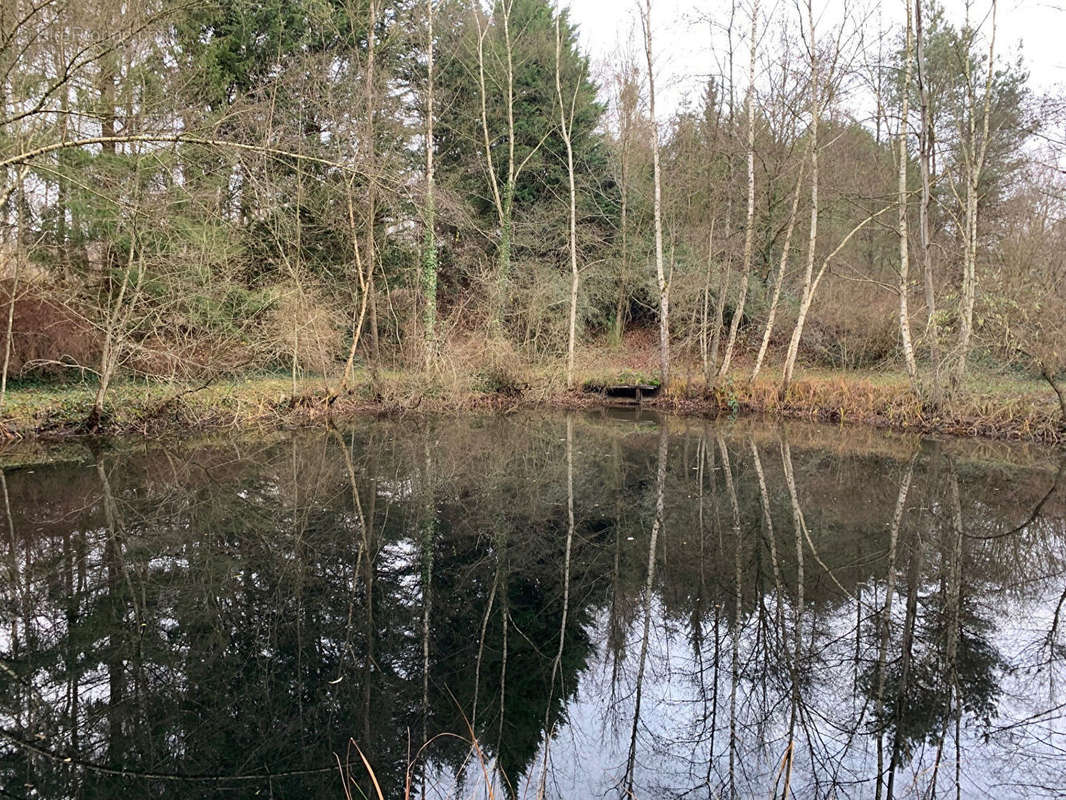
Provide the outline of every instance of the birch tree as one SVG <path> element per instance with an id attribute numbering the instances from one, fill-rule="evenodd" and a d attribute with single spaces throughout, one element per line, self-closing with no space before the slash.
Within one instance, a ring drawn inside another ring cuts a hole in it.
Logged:
<path id="1" fill-rule="evenodd" d="M 979 132 L 977 127 L 978 101 L 973 59 L 970 52 L 970 45 L 976 33 L 970 26 L 968 2 L 966 23 L 967 47 L 962 56 L 966 99 L 966 132 L 962 149 L 966 184 L 964 206 L 965 244 L 961 293 L 959 304 L 960 325 L 955 366 L 951 382 L 957 387 L 964 377 L 973 333 L 973 320 L 976 292 L 976 268 L 978 235 L 979 191 L 988 148 L 993 80 L 998 2 L 993 0 L 991 4 L 989 41 L 984 92 L 981 108 L 981 127 Z"/>
<path id="2" fill-rule="evenodd" d="M 931 253 L 930 209 L 932 200 L 932 160 L 935 138 L 930 102 L 929 79 L 927 73 L 922 16 L 922 0 L 914 0 L 916 73 L 920 110 L 919 156 L 921 191 L 919 205 L 919 249 L 923 279 L 926 309 L 926 320 L 925 335 L 931 363 L 932 377 L 928 385 L 932 393 L 930 398 L 935 404 L 940 402 L 941 370 L 941 358 L 936 313 L 935 286 Z"/>
<path id="3" fill-rule="evenodd" d="M 435 228 L 434 131 L 434 59 L 433 0 L 426 0 L 427 30 L 427 77 L 425 123 L 426 131 L 426 190 L 424 214 L 424 235 L 422 261 L 422 279 L 423 289 L 425 357 L 427 366 L 433 361 L 436 351 L 437 294 L 437 246 Z"/>
<path id="4" fill-rule="evenodd" d="M 751 15 L 747 85 L 745 92 L 745 108 L 747 147 L 747 208 L 745 220 L 745 235 L 741 271 L 741 282 L 738 300 L 732 316 L 723 359 L 718 372 L 719 380 L 727 375 L 732 363 L 733 353 L 740 322 L 743 317 L 751 274 L 755 211 L 755 148 L 754 91 L 759 1 L 753 0 Z"/>
<path id="5" fill-rule="evenodd" d="M 493 315 L 493 324 L 497 333 L 502 331 L 504 305 L 511 267 L 511 251 L 513 231 L 513 202 L 518 170 L 515 163 L 514 72 L 510 19 L 514 0 L 501 0 L 497 9 L 504 36 L 505 74 L 505 103 L 507 126 L 506 141 L 507 145 L 506 174 L 501 188 L 492 151 L 492 137 L 490 133 L 488 117 L 488 86 L 486 78 L 485 40 L 490 30 L 489 20 L 484 20 L 476 4 L 474 8 L 474 16 L 478 31 L 477 50 L 478 83 L 484 152 L 490 187 L 499 225 L 498 260 Z"/>
<path id="6" fill-rule="evenodd" d="M 782 371 L 780 393 L 782 397 L 786 396 L 791 383 L 804 323 L 809 310 L 815 286 L 813 274 L 818 238 L 819 204 L 819 125 L 823 102 L 812 0 L 807 0 L 806 7 L 810 78 L 809 112 L 811 117 L 809 133 L 810 161 L 810 215 L 807 252 L 800 307 Z"/>
<path id="7" fill-rule="evenodd" d="M 360 304 L 341 384 L 346 390 L 352 378 L 355 359 L 365 320 L 369 320 L 371 343 L 371 359 L 376 368 L 379 356 L 379 348 L 375 283 L 376 248 L 375 233 L 377 188 L 376 177 L 375 118 L 376 102 L 375 83 L 376 47 L 379 0 L 369 0 L 367 32 L 367 58 L 364 78 L 363 123 L 360 130 L 361 164 L 367 179 L 367 196 L 364 229 L 364 252 L 360 253 L 360 247 L 354 200 L 354 175 L 348 176 L 346 203 L 349 232 L 355 262 L 360 293 Z"/>
<path id="8" fill-rule="evenodd" d="M 797 217 L 803 180 L 803 170 L 801 164 L 801 171 L 797 177 L 792 196 L 791 206 L 788 219 L 777 272 L 774 280 L 774 286 L 760 347 L 749 379 L 752 383 L 757 378 L 766 355 L 774 328 L 783 282 L 791 251 L 791 244 Z"/>
<path id="9" fill-rule="evenodd" d="M 669 385 L 670 361 L 669 288 L 669 282 L 664 270 L 663 253 L 662 208 L 660 162 L 660 136 L 658 119 L 656 113 L 652 26 L 651 13 L 651 0 L 645 0 L 641 13 L 648 73 L 649 101 L 649 112 L 652 141 L 653 173 L 653 210 L 656 275 L 659 303 L 660 375 L 661 385 L 665 388 Z"/>
<path id="10" fill-rule="evenodd" d="M 555 75 L 556 97 L 559 106 L 561 135 L 565 145 L 567 160 L 569 199 L 569 219 L 568 232 L 571 275 L 566 378 L 567 388 L 572 389 L 574 385 L 574 368 L 577 308 L 579 287 L 579 275 L 577 259 L 576 220 L 577 216 L 574 159 L 572 143 L 573 123 L 580 81 L 575 82 L 574 90 L 569 105 L 569 112 L 562 92 L 561 75 L 561 57 L 562 41 L 560 27 L 560 19 L 557 15 L 555 28 L 556 36 L 556 50 Z"/>
<path id="11" fill-rule="evenodd" d="M 870 214 L 853 226 L 824 258 L 815 273 L 819 240 L 819 184 L 820 127 L 822 115 L 841 78 L 841 60 L 844 54 L 844 34 L 846 22 L 842 22 L 832 42 L 832 50 L 826 57 L 826 69 L 823 74 L 812 1 L 806 0 L 806 44 L 809 56 L 810 85 L 809 105 L 810 123 L 808 139 L 810 162 L 810 214 L 807 250 L 799 308 L 783 366 L 779 394 L 780 399 L 786 398 L 793 379 L 800 344 L 809 312 L 817 289 L 830 265 L 858 232 L 890 208 L 894 203 Z"/>
<path id="12" fill-rule="evenodd" d="M 898 208 L 897 218 L 899 241 L 898 321 L 906 370 L 913 389 L 919 391 L 917 368 L 912 341 L 908 305 L 909 277 L 909 253 L 908 220 L 909 198 L 907 176 L 909 160 L 908 137 L 909 104 L 914 54 L 914 40 L 911 8 L 908 1 L 906 5 L 906 24 L 904 58 L 904 77 L 898 135 Z"/>
<path id="13" fill-rule="evenodd" d="M 732 251 L 727 249 L 721 274 L 715 308 L 715 315 L 711 338 L 708 366 L 717 367 L 726 300 L 730 288 L 732 268 Z M 728 114 L 729 130 L 734 131 L 735 111 L 734 50 L 733 33 L 737 8 L 735 0 L 731 3 L 729 20 L 726 30 L 727 52 Z M 731 190 L 733 185 L 735 165 L 734 153 L 731 151 L 728 158 L 728 173 L 725 221 L 725 238 L 732 236 L 733 220 L 733 194 Z M 705 379 L 710 383 L 710 369 L 705 367 Z"/>
<path id="14" fill-rule="evenodd" d="M 372 363 L 376 366 L 379 360 L 379 337 L 375 280 L 377 254 L 375 233 L 376 221 L 377 182 L 375 173 L 377 168 L 375 139 L 377 135 L 375 121 L 376 108 L 375 75 L 375 64 L 379 0 L 369 0 L 367 36 L 367 59 L 365 80 L 366 106 L 364 110 L 365 130 L 363 134 L 363 144 L 366 149 L 366 161 L 368 168 L 368 189 L 366 217 L 366 272 L 365 291 L 369 298 L 369 316 L 371 343 Z"/>

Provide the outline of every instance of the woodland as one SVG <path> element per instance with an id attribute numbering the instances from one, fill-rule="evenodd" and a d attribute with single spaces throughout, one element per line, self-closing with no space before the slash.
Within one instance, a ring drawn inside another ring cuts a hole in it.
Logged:
<path id="1" fill-rule="evenodd" d="M 566 10 L 547 0 L 3 0 L 0 7 L 0 419 L 11 396 L 75 383 L 88 388 L 82 413 L 94 428 L 107 419 L 115 387 L 137 382 L 193 390 L 212 381 L 284 375 L 294 400 L 312 376 L 328 401 L 392 374 L 416 375 L 425 392 L 449 393 L 448 381 L 520 393 L 535 368 L 560 392 L 629 376 L 734 405 L 740 388 L 758 383 L 786 403 L 802 374 L 895 378 L 917 414 L 934 414 L 986 386 L 1012 380 L 1034 388 L 1062 426 L 1066 411 L 1066 92 L 1036 88 L 1019 43 L 997 38 L 998 0 L 967 4 L 964 18 L 928 0 L 892 5 L 744 0 L 693 7 L 718 67 L 695 92 L 664 108 L 661 60 L 670 43 L 653 0 L 641 0 L 618 12 L 633 23 L 613 54 L 593 62 Z"/>

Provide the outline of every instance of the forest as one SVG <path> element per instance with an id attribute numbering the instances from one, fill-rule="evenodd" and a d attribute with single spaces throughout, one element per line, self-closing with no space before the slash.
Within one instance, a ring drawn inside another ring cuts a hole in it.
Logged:
<path id="1" fill-rule="evenodd" d="M 607 59 L 591 60 L 566 9 L 544 0 L 4 0 L 0 8 L 0 419 L 11 429 L 18 402 L 37 416 L 54 387 L 81 386 L 77 414 L 93 430 L 112 420 L 122 386 L 164 387 L 157 410 L 212 383 L 274 377 L 290 403 L 332 405 L 338 397 L 400 395 L 400 404 L 471 391 L 515 396 L 541 385 L 553 396 L 633 377 L 662 385 L 664 398 L 684 396 L 722 407 L 810 404 L 846 408 L 838 393 L 890 394 L 891 419 L 956 417 L 959 426 L 994 433 L 1000 423 L 1061 437 L 1066 413 L 1066 92 L 1036 88 L 1017 43 L 997 37 L 998 0 L 969 4 L 961 23 L 933 0 L 884 9 L 858 3 L 704 3 L 694 11 L 719 68 L 680 102 L 664 104 L 661 60 L 671 45 L 653 0 L 631 3 L 629 35 Z M 836 388 L 820 396 L 811 375 Z"/>

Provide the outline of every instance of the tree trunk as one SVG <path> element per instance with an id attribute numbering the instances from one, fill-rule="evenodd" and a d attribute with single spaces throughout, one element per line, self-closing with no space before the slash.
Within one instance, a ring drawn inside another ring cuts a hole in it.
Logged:
<path id="1" fill-rule="evenodd" d="M 7 313 L 5 336 L 5 344 L 2 368 L 0 375 L 0 412 L 5 406 L 11 353 L 13 348 L 13 328 L 14 314 L 18 293 L 21 263 L 23 256 L 22 238 L 20 234 L 16 236 L 14 262 Z M 25 166 L 19 172 L 16 187 L 21 193 L 21 186 L 27 171 Z M 23 228 L 20 223 L 19 228 Z"/>
<path id="2" fill-rule="evenodd" d="M 475 7 L 473 11 L 478 33 L 478 78 L 483 146 L 489 183 L 500 229 L 497 256 L 497 268 L 496 283 L 492 300 L 492 326 L 496 335 L 502 335 L 504 313 L 511 265 L 512 209 L 516 178 L 515 151 L 515 130 L 513 108 L 514 93 L 513 84 L 513 58 L 510 33 L 510 16 L 513 0 L 505 0 L 501 3 L 503 14 L 502 19 L 505 38 L 507 76 L 507 93 L 506 100 L 508 131 L 508 151 L 507 176 L 502 192 L 496 173 L 488 121 L 484 42 L 489 30 L 488 22 L 482 19 L 479 8 Z"/>
<path id="3" fill-rule="evenodd" d="M 754 0 L 751 15 L 748 74 L 748 84 L 746 88 L 745 103 L 747 146 L 747 205 L 741 281 L 739 297 L 732 316 L 723 360 L 718 372 L 719 380 L 727 375 L 731 365 L 738 329 L 744 313 L 750 279 L 754 231 L 755 188 L 754 166 L 755 154 L 754 123 L 754 75 L 755 71 L 757 22 L 759 7 L 758 0 Z"/>
<path id="4" fill-rule="evenodd" d="M 727 447 L 720 433 L 717 436 L 717 442 L 722 458 L 722 469 L 732 512 L 732 527 L 734 551 L 734 618 L 732 626 L 730 680 L 729 719 L 729 797 L 734 800 L 737 796 L 736 787 L 736 764 L 738 737 L 737 724 L 737 695 L 740 682 L 740 661 L 739 654 L 741 621 L 743 614 L 742 568 L 742 520 Z"/>
<path id="5" fill-rule="evenodd" d="M 710 294 L 713 264 L 715 221 L 712 217 L 708 235 L 705 279 L 702 296 L 700 335 L 700 347 L 705 383 L 710 386 L 712 378 L 712 365 L 710 359 L 710 341 L 708 335 Z"/>
<path id="6" fill-rule="evenodd" d="M 629 264 L 628 237 L 629 140 L 631 133 L 630 108 L 628 108 L 624 83 L 619 95 L 620 115 L 620 135 L 621 183 L 620 187 L 621 265 L 616 311 L 614 323 L 616 342 L 620 347 L 624 336 L 626 311 L 628 270 Z"/>
<path id="7" fill-rule="evenodd" d="M 104 325 L 104 340 L 100 360 L 99 379 L 92 409 L 85 425 L 92 431 L 98 429 L 102 421 L 107 393 L 121 357 L 130 317 L 138 296 L 144 273 L 143 265 L 139 268 L 136 283 L 131 287 L 132 270 L 137 244 L 135 234 L 132 234 L 129 252 L 125 269 L 117 297 L 113 297 L 110 280 L 108 294 L 108 304 Z M 131 291 L 134 297 L 126 298 Z"/>
<path id="8" fill-rule="evenodd" d="M 634 712 L 624 781 L 628 797 L 635 797 L 633 791 L 637 738 L 641 709 L 642 696 L 650 638 L 652 606 L 652 595 L 654 587 L 657 541 L 664 524 L 665 493 L 668 447 L 668 431 L 664 421 L 660 426 L 658 439 L 655 513 L 649 538 L 646 578 L 643 594 L 643 629 L 636 681 L 634 704 Z"/>
<path id="9" fill-rule="evenodd" d="M 556 683 L 561 667 L 564 650 L 566 630 L 568 621 L 572 545 L 575 533 L 573 439 L 573 416 L 568 414 L 566 422 L 567 507 L 568 523 L 563 565 L 563 597 L 560 621 L 558 645 L 552 664 L 543 730 L 545 734 L 543 761 L 538 796 L 545 799 L 550 747 L 552 739 L 550 724 L 550 713 L 555 695 Z M 565 694 L 560 685 L 560 697 Z"/>
<path id="10" fill-rule="evenodd" d="M 380 354 L 375 282 L 376 266 L 376 199 L 377 195 L 376 176 L 377 166 L 376 162 L 375 89 L 375 76 L 376 28 L 378 16 L 378 0 L 370 0 L 368 12 L 368 49 L 366 79 L 366 144 L 368 156 L 368 200 L 366 241 L 367 245 L 367 283 L 365 291 L 369 292 L 369 315 L 371 346 L 371 362 L 375 370 L 379 362 Z"/>
<path id="11" fill-rule="evenodd" d="M 800 310 L 790 342 L 782 372 L 782 378 L 779 392 L 782 399 L 786 397 L 791 384 L 801 336 L 813 293 L 813 268 L 817 249 L 819 209 L 818 202 L 819 178 L 819 143 L 818 139 L 821 108 L 821 90 L 819 85 L 818 64 L 813 11 L 810 0 L 807 1 L 807 11 L 811 70 L 810 105 L 811 120 L 810 133 L 811 174 L 810 211 L 810 222 L 806 265 Z"/>
<path id="12" fill-rule="evenodd" d="M 435 359 L 437 347 L 436 336 L 437 308 L 437 258 L 435 233 L 434 160 L 434 63 L 433 0 L 427 0 L 427 85 L 426 108 L 426 177 L 425 226 L 423 260 L 424 334 L 425 362 L 428 367 Z"/>
<path id="13" fill-rule="evenodd" d="M 900 484 L 890 529 L 888 573 L 886 577 L 885 601 L 880 614 L 880 623 L 881 633 L 878 651 L 874 722 L 879 726 L 882 715 L 888 652 L 891 629 L 892 606 L 895 593 L 897 556 L 899 535 L 918 453 L 914 453 Z M 882 797 L 884 774 L 884 748 L 883 737 L 879 730 L 876 744 L 878 768 L 875 795 L 878 800 Z"/>
<path id="14" fill-rule="evenodd" d="M 932 375 L 930 385 L 932 395 L 930 399 L 937 405 L 941 399 L 941 359 L 936 314 L 935 287 L 931 254 L 930 210 L 932 197 L 931 188 L 932 155 L 935 144 L 933 121 L 931 117 L 929 91 L 925 63 L 921 0 L 914 0 L 914 10 L 916 33 L 917 75 L 920 104 L 920 117 L 919 156 L 921 180 L 921 195 L 919 213 L 920 250 L 923 275 L 927 316 L 925 334 L 928 344 Z"/>
<path id="15" fill-rule="evenodd" d="M 653 205 L 656 272 L 659 302 L 660 374 L 661 384 L 664 389 L 669 386 L 670 358 L 669 298 L 669 285 L 664 270 L 663 251 L 662 216 L 659 128 L 656 115 L 654 67 L 653 60 L 651 18 L 651 0 L 645 0 L 642 18 L 645 37 L 645 49 L 648 71 L 649 99 L 649 113 L 652 132 L 652 144 L 654 199 Z"/>
<path id="16" fill-rule="evenodd" d="M 957 359 L 952 383 L 958 388 L 964 378 L 970 349 L 972 345 L 973 323 L 976 289 L 977 228 L 978 219 L 979 189 L 987 151 L 990 123 L 992 81 L 994 74 L 994 64 L 997 12 L 998 5 L 997 0 L 992 0 L 990 33 L 986 80 L 984 89 L 982 129 L 979 140 L 976 125 L 977 106 L 973 81 L 972 61 L 968 47 L 964 59 L 967 97 L 968 101 L 968 143 L 966 163 L 967 181 L 965 202 L 966 238 L 962 287 L 960 298 L 960 327 Z"/>
<path id="17" fill-rule="evenodd" d="M 576 334 L 576 324 L 579 282 L 576 235 L 576 196 L 575 173 L 572 143 L 572 129 L 578 90 L 580 86 L 580 78 L 575 86 L 568 120 L 561 85 L 561 41 L 560 18 L 556 17 L 556 64 L 555 77 L 557 100 L 560 107 L 560 127 L 567 154 L 569 193 L 569 250 L 571 274 L 566 381 L 568 390 L 574 388 L 574 369 Z"/>
<path id="18" fill-rule="evenodd" d="M 754 366 L 749 381 L 754 382 L 759 373 L 769 345 L 774 328 L 777 310 L 791 246 L 791 242 L 798 212 L 798 207 L 802 184 L 803 170 L 802 166 L 793 192 L 792 203 L 777 273 L 775 279 L 773 292 L 763 336 Z"/>
<path id="19" fill-rule="evenodd" d="M 913 391 L 919 392 L 917 369 L 911 335 L 908 305 L 909 279 L 908 200 L 907 172 L 908 162 L 907 130 L 909 113 L 910 86 L 912 77 L 913 43 L 912 17 L 910 3 L 906 2 L 905 62 L 904 77 L 898 138 L 898 211 L 899 253 L 900 259 L 898 289 L 898 320 L 906 369 Z"/>

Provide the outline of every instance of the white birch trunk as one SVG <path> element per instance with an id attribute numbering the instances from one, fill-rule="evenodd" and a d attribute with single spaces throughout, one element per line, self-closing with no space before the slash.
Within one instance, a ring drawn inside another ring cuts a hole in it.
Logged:
<path id="1" fill-rule="evenodd" d="M 754 122 L 754 79 L 755 71 L 759 1 L 754 0 L 752 8 L 750 32 L 748 74 L 748 82 L 745 95 L 746 134 L 747 138 L 747 205 L 740 291 L 731 321 L 723 359 L 718 372 L 718 378 L 725 377 L 731 367 L 738 330 L 744 313 L 750 279 L 754 231 L 755 187 L 754 165 L 755 153 Z"/>
<path id="2" fill-rule="evenodd" d="M 652 44 L 651 15 L 651 0 L 645 0 L 642 16 L 645 38 L 645 49 L 648 71 L 649 99 L 649 111 L 652 134 L 654 200 L 653 205 L 656 274 L 659 299 L 660 368 L 661 385 L 665 388 L 669 385 L 670 356 L 669 305 L 669 286 L 664 269 L 663 256 L 662 214 L 659 129 L 655 103 L 655 85 Z"/>
<path id="3" fill-rule="evenodd" d="M 905 364 L 910 383 L 915 392 L 919 390 L 917 368 L 912 341 L 908 305 L 909 277 L 908 196 L 907 174 L 908 158 L 907 133 L 910 89 L 914 49 L 911 6 L 907 1 L 906 6 L 905 62 L 904 79 L 898 137 L 898 221 L 900 261 L 898 287 L 898 321 Z"/>
<path id="4" fill-rule="evenodd" d="M 566 381 L 568 390 L 574 388 L 574 369 L 576 334 L 576 323 L 579 283 L 579 275 L 577 259 L 576 226 L 576 192 L 574 162 L 572 144 L 572 129 L 578 91 L 580 87 L 580 79 L 576 82 L 571 102 L 568 120 L 561 85 L 561 39 L 560 18 L 556 17 L 556 63 L 555 78 L 557 99 L 560 109 L 560 127 L 567 155 L 569 190 L 569 250 L 571 274 Z"/>

